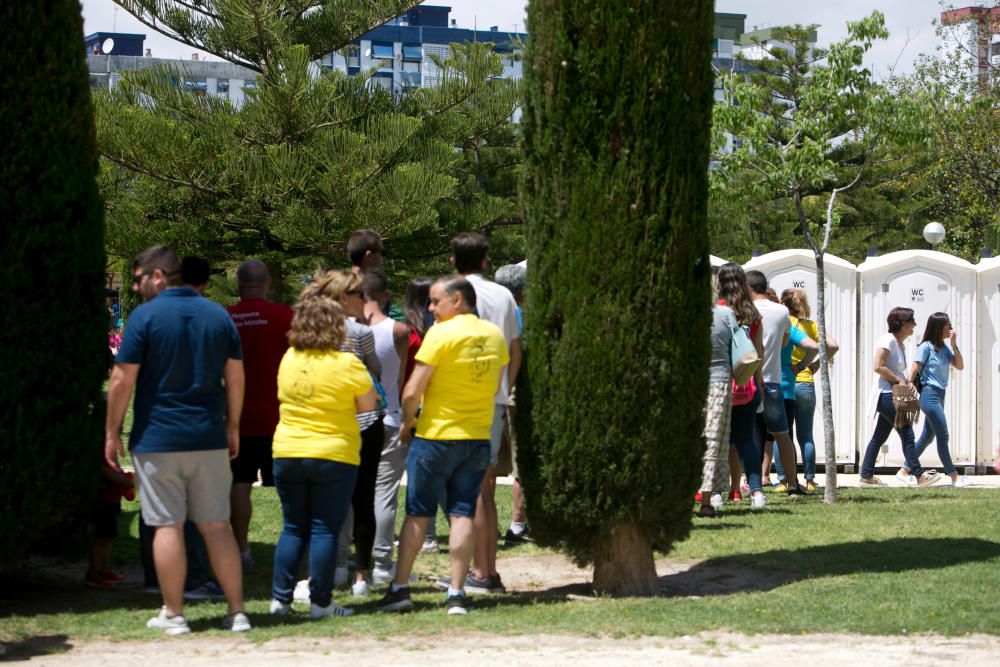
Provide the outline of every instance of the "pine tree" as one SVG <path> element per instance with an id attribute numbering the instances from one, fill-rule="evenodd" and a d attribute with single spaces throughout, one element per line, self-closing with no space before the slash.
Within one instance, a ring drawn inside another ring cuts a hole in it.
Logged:
<path id="1" fill-rule="evenodd" d="M 79 1 L 49 0 L 42 2 L 0 4 L 4 36 L 0 46 L 0 142 L 4 153 L 0 168 L 0 268 L 6 295 L 0 327 L 0 506 L 0 570 L 11 570 L 58 525 L 58 546 L 68 549 L 79 545 L 96 492 L 103 447 L 102 382 L 110 362 L 107 341 L 108 314 L 104 301 L 103 211 L 96 184 L 97 158 Z"/>
<path id="2" fill-rule="evenodd" d="M 712 3 L 641 0 L 624 5 L 596 0 L 531 0 L 528 12 L 529 45 L 526 56 L 524 134 L 526 180 L 524 197 L 530 272 L 526 311 L 531 434 L 519 440 L 519 462 L 534 534 L 565 549 L 580 564 L 594 563 L 594 588 L 601 593 L 653 595 L 659 592 L 652 550 L 666 551 L 690 532 L 691 499 L 700 481 L 703 419 L 709 351 L 710 299 L 706 207 L 713 78 L 711 67 Z"/>
<path id="3" fill-rule="evenodd" d="M 360 35 L 415 4 L 412 0 L 298 2 L 293 0 L 209 0 L 198 3 L 133 0 L 118 3 L 158 31 L 260 73 L 239 109 L 226 100 L 196 94 L 180 85 L 185 72 L 163 67 L 128 74 L 113 93 L 98 98 L 99 149 L 111 164 L 101 179 L 109 198 L 109 250 L 120 257 L 156 240 L 225 264 L 253 255 L 271 263 L 273 274 L 310 273 L 319 264 L 344 264 L 344 244 L 351 230 L 370 227 L 384 236 L 390 256 L 408 240 L 430 239 L 439 253 L 452 231 L 441 217 L 440 203 L 456 195 L 463 149 L 507 122 L 517 105 L 517 83 L 499 79 L 503 63 L 488 43 L 453 44 L 451 56 L 439 61 L 440 86 L 389 92 L 371 84 L 369 72 L 351 77 L 336 71 L 317 71 L 315 59 L 347 46 Z M 489 224 L 494 216 L 507 216 L 507 208 L 484 199 L 477 218 L 464 224 Z"/>

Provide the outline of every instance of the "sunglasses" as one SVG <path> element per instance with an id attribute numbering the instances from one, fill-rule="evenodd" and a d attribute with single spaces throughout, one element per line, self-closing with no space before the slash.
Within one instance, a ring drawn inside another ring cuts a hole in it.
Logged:
<path id="1" fill-rule="evenodd" d="M 135 286 L 139 285 L 142 281 L 143 278 L 152 275 L 152 271 L 144 271 L 132 277 L 132 285 Z"/>

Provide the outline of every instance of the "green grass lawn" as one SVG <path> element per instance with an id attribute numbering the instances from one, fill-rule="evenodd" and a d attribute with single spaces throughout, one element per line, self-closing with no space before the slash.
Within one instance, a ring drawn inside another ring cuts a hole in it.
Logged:
<path id="1" fill-rule="evenodd" d="M 674 636 L 721 629 L 749 633 L 839 632 L 873 634 L 1000 634 L 1000 497 L 994 489 L 923 489 L 843 490 L 838 506 L 824 506 L 820 494 L 795 501 L 771 494 L 767 511 L 752 515 L 747 507 L 731 509 L 718 519 L 695 519 L 691 537 L 667 556 L 673 563 L 691 566 L 685 571 L 660 577 L 666 593 L 659 598 L 583 600 L 566 596 L 566 588 L 477 598 L 476 611 L 463 619 L 445 615 L 442 594 L 423 580 L 413 589 L 418 610 L 405 616 L 376 614 L 376 595 L 355 604 L 344 590 L 335 593 L 335 601 L 356 607 L 356 616 L 312 622 L 304 614 L 284 620 L 267 616 L 273 546 L 280 529 L 280 510 L 273 489 L 256 489 L 252 541 L 257 567 L 247 578 L 248 609 L 256 630 L 249 636 L 257 641 L 290 636 L 362 635 L 385 638 L 402 633 L 425 635 L 464 629 L 503 634 L 563 633 L 615 636 L 655 635 Z M 75 580 L 36 576 L 0 596 L 0 639 L 59 635 L 84 638 L 145 639 L 159 638 L 143 625 L 160 601 L 138 590 L 88 591 Z M 115 561 L 125 564 L 137 561 L 136 505 L 128 503 L 122 517 L 124 534 L 115 545 Z M 185 608 L 193 630 L 223 633 L 217 626 L 225 606 L 220 603 L 198 603 Z M 416 572 L 421 575 L 446 573 L 447 553 L 419 557 Z M 532 544 L 500 551 L 500 558 L 542 556 L 551 552 Z M 498 493 L 502 527 L 509 520 L 510 488 L 501 486 Z M 439 518 L 439 532 L 447 533 L 447 524 Z"/>

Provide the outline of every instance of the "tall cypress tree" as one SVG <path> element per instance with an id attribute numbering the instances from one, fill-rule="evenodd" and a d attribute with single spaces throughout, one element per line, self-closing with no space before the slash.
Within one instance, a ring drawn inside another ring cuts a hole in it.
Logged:
<path id="1" fill-rule="evenodd" d="M 525 205 L 530 267 L 526 312 L 531 432 L 518 451 L 534 534 L 565 549 L 578 563 L 595 565 L 594 586 L 601 593 L 650 595 L 659 591 L 653 560 L 653 549 L 664 551 L 689 533 L 693 494 L 700 480 L 703 418 L 709 354 L 710 302 L 706 209 L 713 74 L 711 68 L 713 3 L 682 0 L 637 0 L 624 4 L 593 0 L 532 0 L 529 5 L 523 126 L 526 155 Z"/>
<path id="2" fill-rule="evenodd" d="M 94 500 L 103 448 L 101 388 L 110 361 L 107 345 L 108 316 L 104 304 L 103 211 L 96 184 L 97 155 L 79 0 L 47 0 L 27 3 L 0 2 L 0 25 L 5 26 L 0 52 L 0 146 L 4 147 L 0 168 L 0 279 L 5 291 L 5 306 L 0 311 L 0 454 L 0 570 L 16 566 L 53 525 L 61 525 L 58 544 L 70 546 L 88 522 L 72 520 Z"/>

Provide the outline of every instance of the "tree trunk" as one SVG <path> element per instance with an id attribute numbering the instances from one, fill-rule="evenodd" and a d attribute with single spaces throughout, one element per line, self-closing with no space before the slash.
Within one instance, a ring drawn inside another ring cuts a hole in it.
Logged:
<path id="1" fill-rule="evenodd" d="M 834 426 L 832 408 L 832 389 L 830 384 L 829 361 L 827 357 L 827 343 L 825 313 L 825 280 L 824 257 L 822 251 L 816 253 L 817 305 L 817 321 L 819 333 L 819 342 L 820 375 L 822 383 L 821 397 L 825 446 L 825 464 L 826 482 L 824 492 L 824 501 L 828 503 L 835 503 L 837 499 L 837 471 Z"/>
<path id="2" fill-rule="evenodd" d="M 611 537 L 604 543 L 597 545 L 594 563 L 594 591 L 598 594 L 620 596 L 654 596 L 660 593 L 661 587 L 656 573 L 651 544 L 644 534 L 634 523 L 619 524 L 612 531 Z"/>

